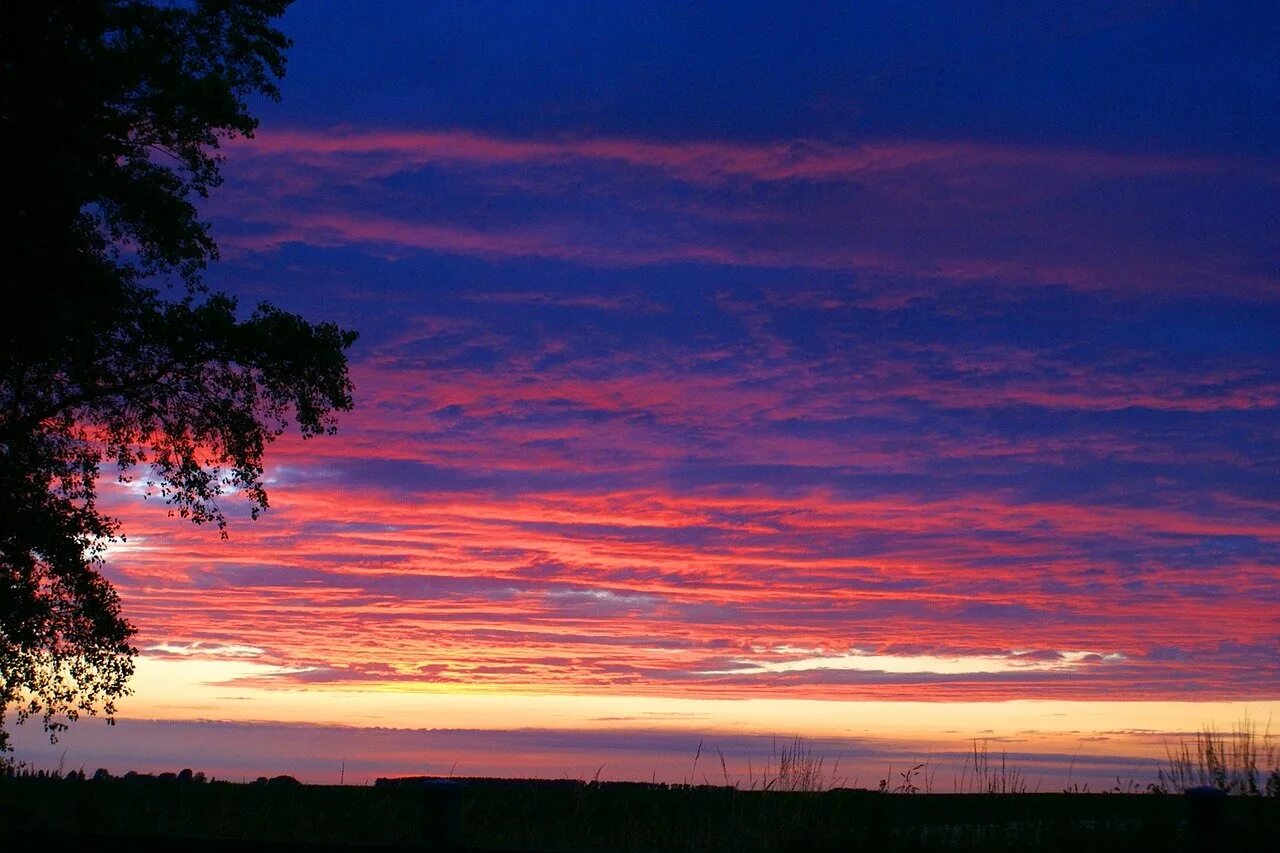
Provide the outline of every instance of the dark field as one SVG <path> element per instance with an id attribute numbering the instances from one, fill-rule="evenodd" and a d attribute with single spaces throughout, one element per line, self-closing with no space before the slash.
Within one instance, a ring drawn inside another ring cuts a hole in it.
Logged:
<path id="1" fill-rule="evenodd" d="M 68 781 L 0 778 L 0 822 L 7 849 L 57 849 L 72 843 L 83 849 L 135 849 L 150 841 L 172 849 L 327 849 L 693 851 L 813 850 L 1226 850 L 1267 849 L 1280 837 L 1280 802 L 1276 798 L 1224 797 L 1209 804 L 1209 814 L 1194 815 L 1197 804 L 1183 795 L 1135 794 L 948 794 L 906 795 L 850 790 L 817 793 L 743 791 L 730 788 L 557 781 L 473 780 L 374 787 L 184 783 L 162 780 Z"/>

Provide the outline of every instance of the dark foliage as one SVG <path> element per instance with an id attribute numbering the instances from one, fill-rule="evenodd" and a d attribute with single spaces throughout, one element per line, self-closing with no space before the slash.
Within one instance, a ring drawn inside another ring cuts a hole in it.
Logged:
<path id="1" fill-rule="evenodd" d="M 7 310 L 0 339 L 0 726 L 10 706 L 19 721 L 35 714 L 53 734 L 82 713 L 111 713 L 133 670 L 132 626 L 123 618 L 116 593 L 99 572 L 106 543 L 119 536 L 120 522 L 97 509 L 99 466 L 114 465 L 124 480 L 141 471 L 148 492 L 166 501 L 175 516 L 226 528 L 217 497 L 236 491 L 246 496 L 254 516 L 267 506 L 262 463 L 264 448 L 295 421 L 305 438 L 334 430 L 334 413 L 352 408 L 345 352 L 357 336 L 330 323 L 314 324 L 264 303 L 246 317 L 231 297 L 206 290 L 200 274 L 218 251 L 194 204 L 219 184 L 220 141 L 252 134 L 256 124 L 245 101 L 256 93 L 275 98 L 288 41 L 273 25 L 288 0 L 201 0 L 178 4 L 137 0 L 79 0 L 68 3 L 8 3 L 0 41 L 0 122 L 9 150 L 0 236 Z"/>

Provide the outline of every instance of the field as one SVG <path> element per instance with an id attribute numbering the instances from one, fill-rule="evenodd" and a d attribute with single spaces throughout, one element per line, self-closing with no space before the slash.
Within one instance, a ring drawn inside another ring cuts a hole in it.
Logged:
<path id="1" fill-rule="evenodd" d="M 337 849 L 659 851 L 854 850 L 1222 850 L 1265 849 L 1280 836 L 1280 799 L 1269 797 L 1220 797 L 1204 803 L 1180 794 L 897 794 L 845 789 L 824 792 L 739 790 L 729 787 L 582 782 L 563 780 L 417 780 L 371 787 L 179 782 L 167 779 L 116 779 L 101 781 L 0 778 L 0 824 L 8 849 L 56 849 L 72 844 L 88 849 L 134 849 L 150 840 L 175 849 L 333 850 Z"/>

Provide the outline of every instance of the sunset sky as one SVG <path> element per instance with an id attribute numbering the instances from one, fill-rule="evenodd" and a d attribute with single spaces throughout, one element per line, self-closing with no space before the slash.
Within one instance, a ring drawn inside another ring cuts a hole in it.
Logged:
<path id="1" fill-rule="evenodd" d="M 230 538 L 166 517 L 163 506 L 113 485 L 104 496 L 129 538 L 111 549 L 107 571 L 139 631 L 139 674 L 116 729 L 84 721 L 50 752 L 32 725 L 16 733 L 28 756 L 70 752 L 68 762 L 169 769 L 200 742 L 204 766 L 228 773 L 288 772 L 322 782 L 364 754 L 366 772 L 489 772 L 682 778 L 702 738 L 736 762 L 770 737 L 800 735 L 867 760 L 960 749 L 976 736 L 1013 751 L 1139 771 L 1170 734 L 1280 713 L 1280 18 L 1267 4 L 849 3 L 797 11 L 788 4 L 380 4 L 302 1 L 282 21 L 294 43 L 280 103 L 261 102 L 258 138 L 227 146 L 226 183 L 204 206 L 224 257 L 207 275 L 212 286 L 360 331 L 351 355 L 357 405 L 333 438 L 280 440 L 268 454 L 271 510 L 255 524 L 232 499 Z"/>

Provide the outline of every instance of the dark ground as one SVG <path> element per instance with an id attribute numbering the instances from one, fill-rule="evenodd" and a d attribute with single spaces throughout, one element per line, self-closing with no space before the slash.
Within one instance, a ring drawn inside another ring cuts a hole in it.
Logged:
<path id="1" fill-rule="evenodd" d="M 869 850 L 1032 850 L 1057 851 L 1270 849 L 1280 836 L 1280 799 L 1227 797 L 1200 804 L 1181 794 L 889 794 L 845 789 L 821 793 L 741 791 L 722 787 L 523 780 L 443 780 L 368 787 L 177 782 L 157 779 L 86 781 L 0 778 L 0 833 L 9 849 L 137 849 L 158 843 L 169 849 L 311 851 L 349 849 L 655 851 Z"/>

